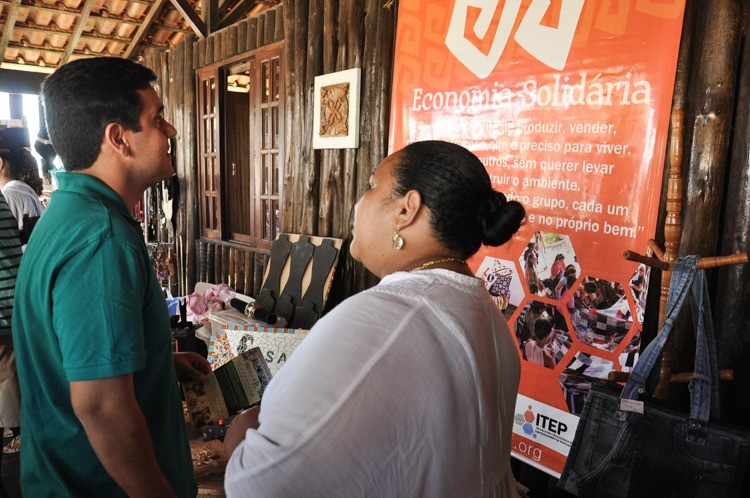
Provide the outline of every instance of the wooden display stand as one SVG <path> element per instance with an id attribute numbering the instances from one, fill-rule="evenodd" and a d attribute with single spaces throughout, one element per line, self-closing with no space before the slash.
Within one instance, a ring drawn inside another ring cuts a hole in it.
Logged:
<path id="1" fill-rule="evenodd" d="M 667 301 L 674 263 L 678 257 L 682 223 L 681 217 L 683 192 L 681 170 L 682 157 L 683 111 L 679 109 L 673 109 L 671 116 L 669 161 L 670 162 L 664 234 L 665 240 L 663 251 L 652 238 L 647 242 L 656 257 L 649 257 L 630 251 L 624 251 L 624 257 L 629 260 L 641 263 L 662 271 L 660 302 L 658 319 L 659 323 L 659 333 L 666 314 Z M 669 395 L 670 382 L 689 382 L 693 377 L 693 372 L 672 374 L 672 336 L 668 341 L 662 354 L 658 383 L 653 394 L 656 399 L 667 399 Z M 749 262 L 747 252 L 724 256 L 698 258 L 697 267 L 701 269 Z M 627 380 L 628 373 L 618 372 L 611 372 L 608 380 L 621 381 Z M 719 370 L 720 380 L 733 380 L 733 372 L 730 370 Z"/>
<path id="2" fill-rule="evenodd" d="M 325 306 L 343 241 L 341 239 L 293 234 L 281 233 L 272 244 L 270 259 L 264 273 L 264 280 L 260 292 L 255 298 L 255 305 L 259 308 L 272 312 L 286 320 L 289 328 L 310 329 L 321 315 Z"/>

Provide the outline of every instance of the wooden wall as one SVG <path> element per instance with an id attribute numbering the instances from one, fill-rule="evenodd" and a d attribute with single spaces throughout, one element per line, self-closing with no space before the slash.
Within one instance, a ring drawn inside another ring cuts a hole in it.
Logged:
<path id="1" fill-rule="evenodd" d="M 157 72 L 169 115 L 179 134 L 177 158 L 180 193 L 176 217 L 178 253 L 181 257 L 181 290 L 191 289 L 196 280 L 226 282 L 251 295 L 258 291 L 267 254 L 244 246 L 199 239 L 197 228 L 194 70 L 269 43 L 284 39 L 286 81 L 283 231 L 348 238 L 352 209 L 372 169 L 387 153 L 389 106 L 396 6 L 385 10 L 383 0 L 285 0 L 282 5 L 198 41 L 193 39 L 145 62 Z M 750 223 L 750 59 L 747 2 L 740 0 L 687 1 L 673 105 L 685 112 L 683 179 L 685 187 L 683 210 L 684 225 L 679 254 L 719 255 L 748 250 Z M 726 387 L 730 395 L 724 397 L 730 418 L 750 420 L 750 351 L 750 270 L 746 264 L 709 271 L 718 339 L 720 367 L 734 368 L 738 379 Z M 359 149 L 315 151 L 311 146 L 313 77 L 352 67 L 363 68 Z M 362 267 L 349 259 L 344 249 L 330 302 L 335 303 L 375 282 Z M 675 352 L 677 369 L 688 369 L 692 350 L 689 323 L 683 327 Z M 652 303 L 646 318 L 645 335 L 656 329 L 656 304 Z M 658 278 L 653 278 L 651 299 L 658 293 Z M 659 227 L 664 223 L 665 203 L 661 202 Z M 664 234 L 660 227 L 655 237 L 661 243 Z M 662 193 L 666 193 L 666 173 Z"/>
<path id="2" fill-rule="evenodd" d="M 168 52 L 151 56 L 143 63 L 156 71 L 168 118 L 178 130 L 176 158 L 180 195 L 175 206 L 176 248 L 179 258 L 179 293 L 190 292 L 197 281 L 224 282 L 251 296 L 259 291 L 267 252 L 238 244 L 201 239 L 198 226 L 197 195 L 195 70 L 284 39 L 286 81 L 285 140 L 287 153 L 284 163 L 283 231 L 346 238 L 351 230 L 351 212 L 368 179 L 371 171 L 387 153 L 388 115 L 395 23 L 395 7 L 384 9 L 382 0 L 289 0 L 252 18 L 240 22 L 198 41 L 193 36 Z M 315 76 L 354 67 L 362 68 L 360 148 L 322 152 L 312 150 L 312 96 Z M 353 263 L 346 255 L 345 245 L 329 303 L 334 303 L 372 284 L 374 280 L 361 265 Z"/>
<path id="3" fill-rule="evenodd" d="M 365 187 L 372 170 L 387 154 L 390 90 L 395 30 L 395 7 L 385 9 L 383 0 L 291 0 L 284 2 L 284 28 L 286 48 L 287 91 L 286 98 L 286 143 L 287 155 L 284 180 L 283 231 L 306 233 L 347 239 L 350 233 L 352 209 Z M 356 149 L 328 150 L 312 150 L 313 90 L 315 76 L 355 67 L 362 68 L 360 123 L 360 146 Z M 330 300 L 334 303 L 374 283 L 372 276 L 359 264 L 348 258 L 345 245 Z"/>

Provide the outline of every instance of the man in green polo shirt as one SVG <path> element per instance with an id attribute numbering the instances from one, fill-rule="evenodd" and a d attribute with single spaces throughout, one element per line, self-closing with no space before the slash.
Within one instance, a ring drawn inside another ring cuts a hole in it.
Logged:
<path id="1" fill-rule="evenodd" d="M 49 134 L 68 172 L 57 174 L 59 187 L 33 232 L 19 270 L 13 319 L 13 333 L 22 399 L 21 485 L 25 496 L 193 496 L 197 493 L 177 383 L 178 374 L 201 380 L 211 367 L 197 354 L 171 355 L 167 307 L 147 254 L 140 225 L 130 214 L 146 188 L 173 175 L 168 141 L 177 131 L 163 118 L 163 105 L 150 83 L 156 79 L 151 70 L 123 58 L 80 59 L 62 66 L 44 82 L 42 94 Z"/>

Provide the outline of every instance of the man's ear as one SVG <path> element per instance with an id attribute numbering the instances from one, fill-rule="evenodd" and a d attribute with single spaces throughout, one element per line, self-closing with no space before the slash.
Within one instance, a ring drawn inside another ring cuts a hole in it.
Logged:
<path id="1" fill-rule="evenodd" d="M 123 157 L 128 157 L 131 153 L 124 127 L 118 123 L 109 123 L 105 129 L 102 144 Z"/>
<path id="2" fill-rule="evenodd" d="M 400 210 L 396 220 L 396 225 L 399 230 L 410 225 L 416 220 L 423 206 L 420 193 L 416 190 L 409 190 L 402 198 L 398 200 L 400 205 Z"/>

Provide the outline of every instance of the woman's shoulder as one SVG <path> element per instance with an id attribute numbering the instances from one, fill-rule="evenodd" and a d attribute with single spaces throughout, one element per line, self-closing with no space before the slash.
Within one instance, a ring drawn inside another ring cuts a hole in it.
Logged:
<path id="1" fill-rule="evenodd" d="M 452 271 L 441 269 L 433 269 L 419 272 L 397 272 L 384 277 L 378 285 L 370 289 L 373 293 L 378 293 L 411 302 L 423 300 L 446 293 L 456 296 L 463 294 L 474 297 L 485 292 L 484 283 L 476 277 L 460 274 Z"/>

